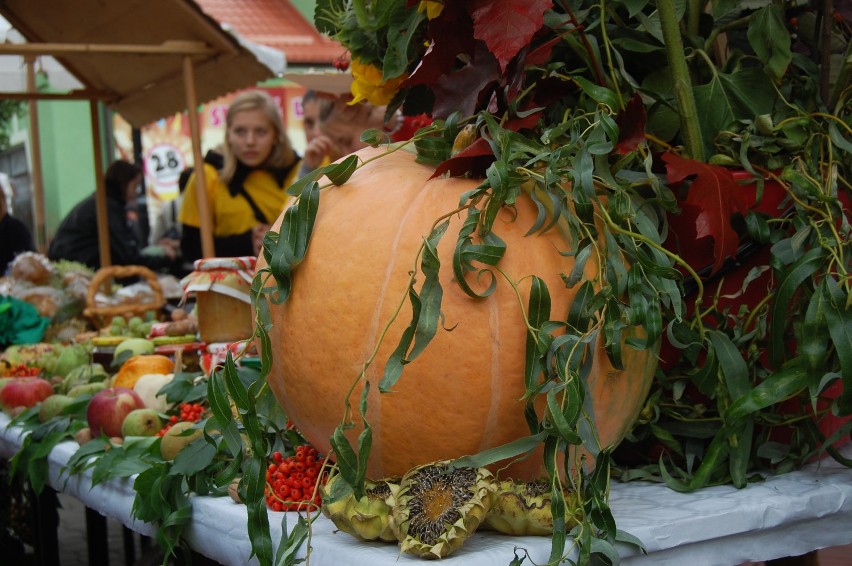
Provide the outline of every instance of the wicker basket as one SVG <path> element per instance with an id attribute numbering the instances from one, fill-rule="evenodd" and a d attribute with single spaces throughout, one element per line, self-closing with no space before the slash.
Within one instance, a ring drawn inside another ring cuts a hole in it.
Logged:
<path id="1" fill-rule="evenodd" d="M 83 313 L 96 327 L 101 328 L 109 324 L 110 320 L 116 316 L 122 316 L 128 319 L 134 316 L 140 316 L 149 311 L 157 311 L 163 307 L 165 303 L 162 289 L 155 273 L 144 266 L 109 266 L 97 271 L 91 281 L 88 288 L 86 306 Z M 99 290 L 106 281 L 113 279 L 119 279 L 137 276 L 144 278 L 151 288 L 154 296 L 152 301 L 107 305 L 97 305 L 95 298 Z"/>

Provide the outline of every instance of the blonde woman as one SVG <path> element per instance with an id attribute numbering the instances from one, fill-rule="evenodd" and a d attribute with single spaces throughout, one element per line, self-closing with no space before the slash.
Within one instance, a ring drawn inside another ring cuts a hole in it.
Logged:
<path id="1" fill-rule="evenodd" d="M 284 129 L 278 105 L 265 91 L 246 91 L 234 98 L 227 111 L 225 142 L 222 147 L 224 162 L 220 171 L 205 163 L 204 169 L 213 230 L 215 255 L 221 257 L 256 256 L 265 233 L 283 210 L 289 198 L 285 190 L 298 176 L 300 157 L 293 149 Z M 182 225 L 181 249 L 185 261 L 192 261 L 202 256 L 197 194 L 193 175 L 184 194 L 179 219 Z"/>

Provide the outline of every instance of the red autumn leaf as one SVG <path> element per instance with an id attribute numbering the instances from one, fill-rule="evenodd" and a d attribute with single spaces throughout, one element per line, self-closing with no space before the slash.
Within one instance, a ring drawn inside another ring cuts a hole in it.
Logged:
<path id="1" fill-rule="evenodd" d="M 467 173 L 482 174 L 494 160 L 493 150 L 486 139 L 479 136 L 471 145 L 437 166 L 435 172 L 432 177 L 439 177 L 448 172 L 452 176 L 461 176 Z M 539 121 L 542 111 L 537 111 L 526 116 L 513 119 L 506 122 L 503 127 L 508 130 L 517 132 L 522 129 L 532 128 Z"/>
<path id="2" fill-rule="evenodd" d="M 713 241 L 713 263 L 712 272 L 716 272 L 723 264 L 726 257 L 735 257 L 739 242 L 738 235 L 731 225 L 731 217 L 736 212 L 745 213 L 749 207 L 741 189 L 730 171 L 724 168 L 681 157 L 669 151 L 662 156 L 667 165 L 667 179 L 672 183 L 680 183 L 689 178 L 693 178 L 686 198 L 681 204 L 683 211 L 682 216 L 694 220 L 695 238 L 699 240 L 710 237 Z"/>
<path id="3" fill-rule="evenodd" d="M 429 47 L 415 69 L 402 85 L 402 89 L 421 84 L 431 86 L 442 76 L 450 72 L 454 67 L 459 54 L 472 54 L 475 48 L 475 39 L 468 33 L 459 33 L 459 30 L 466 30 L 471 28 L 473 24 L 468 14 L 458 2 L 450 2 L 445 4 L 439 17 L 429 22 L 429 34 L 431 42 Z"/>
<path id="4" fill-rule="evenodd" d="M 502 72 L 511 60 L 523 47 L 529 45 L 534 35 L 542 26 L 544 13 L 552 7 L 552 0 L 473 0 L 470 5 L 470 14 L 474 22 L 474 37 L 484 41 L 499 63 Z"/>
<path id="5" fill-rule="evenodd" d="M 496 60 L 480 41 L 471 62 L 461 68 L 443 76 L 436 81 L 433 87 L 435 101 L 432 113 L 434 118 L 445 118 L 455 111 L 461 112 L 462 116 L 468 116 L 474 114 L 484 91 L 492 87 L 499 78 L 499 70 Z"/>
<path id="6" fill-rule="evenodd" d="M 553 48 L 562 41 L 562 36 L 557 36 L 538 46 L 529 52 L 530 53 L 526 56 L 525 65 L 543 65 L 549 60 Z"/>
<path id="7" fill-rule="evenodd" d="M 485 139 L 480 137 L 469 146 L 444 162 L 439 164 L 431 178 L 440 177 L 445 173 L 449 172 L 450 176 L 461 176 L 469 172 L 475 173 L 480 171 L 484 171 L 494 160 L 494 154 L 489 144 Z"/>
<path id="8" fill-rule="evenodd" d="M 626 108 L 616 117 L 616 123 L 619 128 L 619 140 L 616 146 L 617 153 L 624 155 L 634 151 L 639 144 L 645 140 L 646 113 L 644 104 L 639 94 L 635 93 L 628 102 Z"/>

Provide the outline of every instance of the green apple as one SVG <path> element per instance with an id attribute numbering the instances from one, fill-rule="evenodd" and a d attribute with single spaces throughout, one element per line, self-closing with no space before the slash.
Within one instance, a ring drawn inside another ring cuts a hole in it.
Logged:
<path id="1" fill-rule="evenodd" d="M 124 419 L 121 429 L 122 437 L 133 436 L 155 436 L 164 425 L 158 413 L 155 409 L 145 408 L 132 410 Z"/>

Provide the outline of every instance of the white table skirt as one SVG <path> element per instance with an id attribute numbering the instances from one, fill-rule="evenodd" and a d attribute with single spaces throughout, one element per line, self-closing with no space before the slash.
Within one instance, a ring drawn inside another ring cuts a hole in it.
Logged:
<path id="1" fill-rule="evenodd" d="M 852 543 L 852 471 L 828 459 L 795 472 L 773 477 L 740 490 L 727 486 L 709 487 L 687 495 L 675 492 L 662 485 L 646 482 L 612 483 L 610 504 L 619 528 L 642 540 L 649 554 L 642 556 L 632 547 L 618 547 L 625 565 L 663 564 L 701 566 L 725 566 L 802 554 L 815 549 Z M 247 564 L 250 553 L 245 507 L 227 498 L 192 496 L 193 519 L 185 534 L 190 546 L 199 553 L 227 565 Z M 76 442 L 60 443 L 50 454 L 50 486 L 74 497 L 105 516 L 115 518 L 133 530 L 150 536 L 156 532 L 154 526 L 131 518 L 133 495 L 132 480 L 110 480 L 92 488 L 90 473 L 70 477 L 60 471 L 77 449 Z M 424 563 L 421 559 L 399 554 L 396 545 L 359 542 L 345 533 L 335 532 L 333 523 L 321 516 L 313 523 L 310 565 L 397 565 L 401 563 Z M 526 549 L 533 564 L 546 562 L 550 551 L 549 537 L 513 537 L 478 531 L 454 554 L 443 560 L 442 564 L 482 565 L 509 564 L 517 549 Z M 11 458 L 22 445 L 21 429 L 6 427 L 10 419 L 0 414 L 0 458 Z M 269 512 L 273 543 L 280 541 L 282 513 Z M 288 513 L 288 529 L 296 524 L 296 513 Z M 852 457 L 852 445 L 842 450 L 847 457 Z M 303 545 L 299 556 L 304 556 L 308 545 Z"/>

